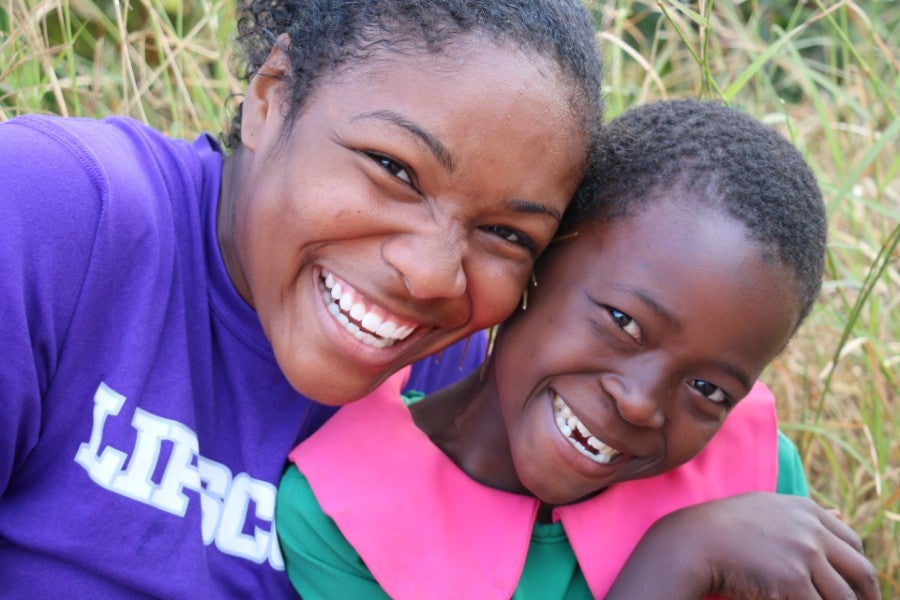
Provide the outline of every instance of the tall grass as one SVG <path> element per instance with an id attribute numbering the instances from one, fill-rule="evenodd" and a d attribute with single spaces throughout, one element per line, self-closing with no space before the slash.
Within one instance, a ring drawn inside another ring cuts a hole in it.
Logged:
<path id="1" fill-rule="evenodd" d="M 789 2 L 776 0 L 612 1 L 586 0 L 595 13 L 606 60 L 606 94 L 610 117 L 646 100 L 671 97 L 712 97 L 750 112 L 780 130 L 799 147 L 812 165 L 825 192 L 830 218 L 830 241 L 826 281 L 820 302 L 788 349 L 763 376 L 777 394 L 784 428 L 799 445 L 816 500 L 839 511 L 864 538 L 867 553 L 878 569 L 885 598 L 900 597 L 900 412 L 897 407 L 900 385 L 900 155 L 897 151 L 900 132 L 897 41 L 900 37 L 900 3 L 891 1 Z M 231 76 L 232 0 L 198 0 L 186 4 L 159 0 L 7 0 L 0 4 L 0 121 L 28 111 L 97 117 L 111 113 L 131 115 L 175 136 L 191 137 L 201 130 L 220 132 L 228 120 L 242 85 Z"/>
<path id="2" fill-rule="evenodd" d="M 154 0 L 98 0 L 6 0 L 0 7 L 0 120 L 26 112 L 43 112 L 71 116 L 101 116 L 114 113 L 133 116 L 175 136 L 193 136 L 200 130 L 221 131 L 233 106 L 231 100 L 240 90 L 240 85 L 231 75 L 232 2 L 225 0 L 198 0 L 188 3 Z"/>

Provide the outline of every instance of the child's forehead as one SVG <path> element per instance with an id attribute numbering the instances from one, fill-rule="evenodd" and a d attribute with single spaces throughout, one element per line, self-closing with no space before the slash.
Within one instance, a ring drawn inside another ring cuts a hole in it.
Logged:
<path id="1" fill-rule="evenodd" d="M 566 249 L 556 260 L 551 260 L 547 266 L 552 271 L 560 270 L 580 272 L 587 276 L 591 274 L 604 274 L 622 264 L 632 264 L 632 275 L 637 276 L 639 268 L 648 264 L 667 264 L 671 270 L 657 271 L 654 276 L 659 279 L 682 276 L 702 264 L 711 266 L 713 257 L 722 270 L 750 270 L 750 264 L 758 264 L 753 259 L 764 258 L 767 254 L 762 244 L 753 238 L 748 228 L 723 207 L 688 194 L 674 194 L 637 205 L 634 209 L 610 219 L 592 219 L 578 225 L 568 238 L 555 243 Z M 784 269 L 784 265 L 773 264 L 772 268 Z M 627 269 L 622 275 L 629 276 Z"/>
<path id="2" fill-rule="evenodd" d="M 553 249 L 539 271 L 535 296 L 547 294 L 553 305 L 590 310 L 596 303 L 612 306 L 634 317 L 647 317 L 641 306 L 653 306 L 654 313 L 667 313 L 687 327 L 705 328 L 709 321 L 696 315 L 728 314 L 747 310 L 746 303 L 768 306 L 764 319 L 779 321 L 777 343 L 785 342 L 797 323 L 800 300 L 796 274 L 782 260 L 772 260 L 764 245 L 754 238 L 744 224 L 722 208 L 711 204 L 672 200 L 652 203 L 630 216 L 608 222 L 590 221 L 576 228 L 574 237 L 558 242 L 560 250 Z M 748 323 L 760 315 L 746 316 Z M 712 331 L 711 337 L 726 332 Z M 587 296 L 593 303 L 583 303 Z"/>

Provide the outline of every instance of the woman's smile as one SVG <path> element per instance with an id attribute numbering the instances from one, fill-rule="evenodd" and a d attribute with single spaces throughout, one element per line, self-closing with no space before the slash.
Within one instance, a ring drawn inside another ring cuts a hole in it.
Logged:
<path id="1" fill-rule="evenodd" d="M 220 240 L 234 286 L 257 313 L 283 372 L 298 392 L 336 405 L 364 396 L 396 370 L 506 317 L 514 308 L 537 254 L 550 243 L 560 218 L 583 173 L 586 139 L 555 71 L 524 57 L 516 48 L 496 47 L 484 53 L 484 40 L 475 37 L 462 39 L 452 55 L 407 55 L 385 51 L 380 60 L 326 76 L 286 137 L 280 78 L 254 78 L 245 101 L 242 130 L 244 176 L 237 196 L 223 196 Z M 279 74 L 286 60 L 275 51 L 265 72 Z"/>
<path id="2" fill-rule="evenodd" d="M 329 272 L 323 269 L 320 278 L 322 297 L 329 314 L 351 335 L 363 344 L 377 348 L 384 348 L 392 346 L 398 341 L 406 339 L 419 327 L 417 323 L 390 312 L 386 309 L 368 301 L 356 290 L 347 283 Z"/>

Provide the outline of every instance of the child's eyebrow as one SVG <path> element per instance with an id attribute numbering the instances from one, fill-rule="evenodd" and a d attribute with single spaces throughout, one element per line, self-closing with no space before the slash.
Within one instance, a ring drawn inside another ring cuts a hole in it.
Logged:
<path id="1" fill-rule="evenodd" d="M 651 310 L 668 323 L 671 327 L 677 331 L 681 329 L 682 325 L 672 312 L 654 297 L 652 292 L 644 288 L 628 285 L 618 286 L 627 293 L 634 296 Z"/>
<path id="2" fill-rule="evenodd" d="M 408 131 L 418 138 L 431 152 L 435 157 L 447 170 L 452 172 L 454 169 L 454 162 L 448 150 L 437 137 L 407 118 L 400 114 L 390 110 L 382 109 L 361 114 L 354 117 L 353 120 L 362 119 L 374 119 L 386 121 L 398 126 Z"/>
<path id="3" fill-rule="evenodd" d="M 723 361 L 717 363 L 718 367 L 736 379 L 744 388 L 748 390 L 753 386 L 749 376 L 741 370 L 730 363 Z"/>
<path id="4" fill-rule="evenodd" d="M 665 307 L 661 302 L 657 301 L 653 294 L 648 290 L 642 288 L 630 286 L 623 286 L 623 289 L 634 296 L 673 327 L 676 331 L 681 329 L 681 323 L 670 310 Z M 752 385 L 751 379 L 748 374 L 733 364 L 726 361 L 717 361 L 716 365 L 725 372 L 737 380 L 744 388 L 749 389 Z"/>

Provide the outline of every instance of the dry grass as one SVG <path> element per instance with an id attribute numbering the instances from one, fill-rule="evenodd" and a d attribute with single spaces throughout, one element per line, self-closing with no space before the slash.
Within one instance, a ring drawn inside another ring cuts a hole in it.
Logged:
<path id="1" fill-rule="evenodd" d="M 666 97 L 717 97 L 774 125 L 797 144 L 813 166 L 826 193 L 831 225 L 827 279 L 821 301 L 790 347 L 764 375 L 778 396 L 784 427 L 801 448 L 816 500 L 838 509 L 865 540 L 867 553 L 878 568 L 885 598 L 900 597 L 900 485 L 900 411 L 896 410 L 900 386 L 900 249 L 900 163 L 897 140 L 900 133 L 897 41 L 900 37 L 900 3 L 876 0 L 832 2 L 817 0 L 795 3 L 776 0 L 704 0 L 686 5 L 675 0 L 588 2 L 595 12 L 607 62 L 606 87 L 610 117 L 639 102 Z M 175 136 L 191 137 L 201 130 L 221 132 L 233 108 L 232 96 L 242 88 L 230 74 L 231 0 L 198 0 L 194 2 L 99 0 L 8 0 L 0 5 L 0 121 L 27 111 L 89 116 L 127 113 Z"/>

